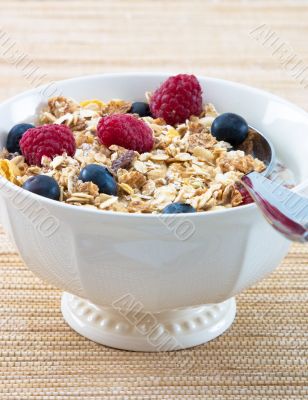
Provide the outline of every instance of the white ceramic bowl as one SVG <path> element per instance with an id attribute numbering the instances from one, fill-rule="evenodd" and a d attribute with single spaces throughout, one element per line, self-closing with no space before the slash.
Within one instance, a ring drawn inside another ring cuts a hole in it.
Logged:
<path id="1" fill-rule="evenodd" d="M 118 347 L 140 350 L 157 350 L 144 344 L 140 345 L 142 339 L 125 314 L 121 322 L 114 312 L 120 299 L 132 299 L 141 306 L 138 312 L 149 311 L 157 318 L 164 318 L 169 332 L 188 336 L 195 332 L 198 339 L 183 340 L 183 347 L 204 342 L 222 332 L 234 318 L 235 308 L 233 300 L 225 303 L 219 308 L 207 310 L 208 319 L 203 307 L 201 318 L 194 316 L 192 324 L 189 315 L 158 313 L 163 310 L 170 310 L 226 301 L 267 275 L 277 266 L 288 251 L 289 242 L 272 229 L 263 218 L 254 204 L 226 210 L 175 216 L 168 223 L 159 216 L 118 213 L 81 208 L 59 203 L 24 191 L 0 178 L 1 222 L 10 234 L 27 266 L 37 275 L 52 284 L 74 295 L 65 297 L 62 306 L 65 317 L 75 329 L 96 341 Z M 294 172 L 299 183 L 308 178 L 308 117 L 305 112 L 289 103 L 268 93 L 236 83 L 211 78 L 199 77 L 204 93 L 204 100 L 214 103 L 219 112 L 231 111 L 242 115 L 248 122 L 271 140 L 280 159 Z M 48 96 L 61 93 L 79 100 L 94 98 L 105 100 L 116 98 L 131 100 L 143 100 L 145 92 L 156 88 L 168 75 L 155 73 L 149 74 L 115 74 L 88 76 L 59 82 L 55 85 L 31 90 L 0 104 L 1 146 L 5 145 L 7 131 L 16 123 L 32 120 Z M 211 330 L 215 333 L 208 335 L 209 327 L 205 329 L 206 322 L 216 316 L 222 327 Z M 125 301 L 120 308 L 129 308 Z M 229 315 L 224 326 L 221 320 Z M 82 297 L 88 301 L 80 300 L 74 296 Z"/>

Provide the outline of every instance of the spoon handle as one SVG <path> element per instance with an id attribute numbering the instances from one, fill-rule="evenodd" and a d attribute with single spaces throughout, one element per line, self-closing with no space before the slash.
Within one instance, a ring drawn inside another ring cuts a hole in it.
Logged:
<path id="1" fill-rule="evenodd" d="M 265 217 L 272 226 L 290 240 L 301 242 L 308 242 L 308 199 L 292 190 L 285 188 L 281 180 L 269 180 L 261 174 L 256 172 L 252 172 L 242 177 L 242 182 L 253 198 Z M 306 194 L 308 198 L 308 181 L 298 189 L 301 194 Z"/>
<path id="2" fill-rule="evenodd" d="M 307 197 L 308 199 L 308 179 L 301 184 L 297 186 L 297 187 L 293 189 L 294 192 L 304 197 Z"/>

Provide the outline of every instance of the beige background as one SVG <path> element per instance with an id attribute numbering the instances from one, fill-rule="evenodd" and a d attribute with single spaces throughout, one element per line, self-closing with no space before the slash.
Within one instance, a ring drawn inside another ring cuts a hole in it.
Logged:
<path id="1" fill-rule="evenodd" d="M 123 352 L 105 348 L 85 340 L 74 333 L 64 324 L 59 309 L 60 292 L 42 283 L 25 268 L 1 230 L 0 242 L 0 399 L 170 399 L 276 399 L 301 400 L 307 395 L 307 322 L 308 252 L 307 247 L 295 245 L 281 267 L 267 279 L 238 297 L 238 315 L 236 323 L 226 335 L 208 345 L 173 354 L 142 354 Z M 33 79 L 40 83 L 86 74 L 117 71 L 158 70 L 191 72 L 238 81 L 274 92 L 308 110 L 308 99 L 305 81 L 308 72 L 304 70 L 308 64 L 308 1 L 141 1 L 18 1 L 0 0 L 0 100 L 33 86 Z M 274 52 L 279 44 L 301 64 L 292 73 L 291 66 L 282 63 L 282 50 Z M 272 39 L 262 44 L 255 31 L 258 26 L 272 34 Z M 12 61 L 14 54 L 23 54 L 30 67 Z M 302 70 L 302 76 L 296 79 L 293 75 Z M 7 42 L 14 45 L 8 51 Z M 270 42 L 275 39 L 277 44 L 271 46 Z"/>

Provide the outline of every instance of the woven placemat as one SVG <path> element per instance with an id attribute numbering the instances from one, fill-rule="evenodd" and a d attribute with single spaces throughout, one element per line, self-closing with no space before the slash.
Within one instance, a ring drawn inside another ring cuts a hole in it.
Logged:
<path id="1" fill-rule="evenodd" d="M 69 328 L 63 320 L 60 311 L 60 291 L 43 283 L 25 267 L 4 232 L 0 229 L 0 302 L 1 306 L 0 343 L 1 358 L 0 381 L 0 399 L 7 399 L 151 399 L 248 399 L 304 399 L 307 394 L 307 373 L 308 277 L 307 271 L 308 257 L 307 246 L 295 245 L 280 267 L 267 279 L 237 297 L 238 311 L 236 321 L 228 332 L 212 342 L 188 350 L 171 353 L 139 353 L 120 351 L 95 344 L 83 338 Z"/>

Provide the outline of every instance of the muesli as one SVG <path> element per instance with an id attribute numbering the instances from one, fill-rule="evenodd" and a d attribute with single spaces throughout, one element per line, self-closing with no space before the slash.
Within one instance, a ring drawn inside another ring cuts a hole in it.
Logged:
<path id="1" fill-rule="evenodd" d="M 62 96 L 49 99 L 48 104 L 39 114 L 35 126 L 24 123 L 14 126 L 8 134 L 7 146 L 0 153 L 0 173 L 15 184 L 33 192 L 68 204 L 105 210 L 133 213 L 174 213 L 207 211 L 240 206 L 253 201 L 238 182 L 243 175 L 252 171 L 262 172 L 266 167 L 263 162 L 239 149 L 239 145 L 249 137 L 249 127 L 243 118 L 235 114 L 227 113 L 219 115 L 212 103 L 202 104 L 202 90 L 195 76 L 181 74 L 168 79 L 153 93 L 146 93 L 146 102 L 135 102 L 113 99 L 107 102 L 99 100 L 86 100 L 79 103 L 73 99 Z"/>

